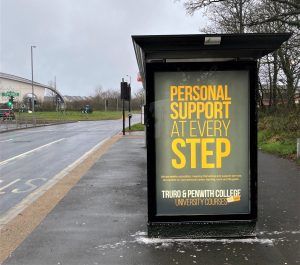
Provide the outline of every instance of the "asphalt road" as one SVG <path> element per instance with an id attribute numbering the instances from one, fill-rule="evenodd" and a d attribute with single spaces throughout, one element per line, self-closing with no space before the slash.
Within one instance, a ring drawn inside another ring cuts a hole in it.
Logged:
<path id="1" fill-rule="evenodd" d="M 0 134 L 0 218 L 4 216 L 8 210 L 15 206 L 31 193 L 44 184 L 60 172 L 73 163 L 100 142 L 120 132 L 122 127 L 122 120 L 108 120 L 106 121 L 91 121 L 49 126 L 9 132 Z M 135 114 L 131 124 L 139 122 L 140 116 Z"/>

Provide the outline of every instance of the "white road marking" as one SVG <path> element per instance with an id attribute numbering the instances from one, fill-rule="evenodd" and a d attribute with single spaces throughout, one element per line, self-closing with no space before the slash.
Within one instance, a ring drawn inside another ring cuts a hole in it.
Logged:
<path id="1" fill-rule="evenodd" d="M 20 130 L 16 132 L 17 131 L 10 132 L 11 137 L 16 137 L 23 136 L 28 134 L 37 133 L 50 132 L 54 132 L 58 130 L 53 129 L 37 130 L 26 129 L 24 130 Z M 33 127 L 32 129 L 34 129 Z"/>
<path id="2" fill-rule="evenodd" d="M 0 143 L 11 141 L 14 139 L 8 139 L 6 140 L 0 141 Z"/>
<path id="3" fill-rule="evenodd" d="M 19 188 L 17 188 L 11 191 L 13 193 L 27 193 L 31 191 L 32 191 L 38 187 L 39 186 L 33 183 L 34 182 L 38 180 L 38 181 L 42 181 L 44 182 L 48 180 L 45 178 L 37 178 L 35 179 L 31 179 L 26 181 L 25 184 L 30 187 L 28 188 L 24 190 L 23 190 Z"/>
<path id="4" fill-rule="evenodd" d="M 0 188 L 0 194 L 4 194 L 6 192 L 1 191 L 3 190 L 17 182 L 18 182 L 22 179 L 17 179 L 13 181 L 3 187 Z"/>
<path id="5" fill-rule="evenodd" d="M 61 138 L 61 139 L 54 141 L 44 145 L 31 150 L 16 156 L 10 158 L 1 162 L 0 161 L 0 166 L 1 166 L 8 163 L 9 162 L 14 160 L 17 159 L 21 158 L 29 154 L 39 150 L 43 148 L 47 147 L 51 145 L 61 141 L 65 139 L 66 138 Z"/>
<path id="6" fill-rule="evenodd" d="M 26 208 L 30 205 L 40 197 L 48 190 L 52 187 L 58 182 L 62 179 L 71 171 L 83 161 L 91 154 L 107 141 L 110 137 L 105 139 L 100 142 L 95 146 L 74 162 L 56 175 L 43 185 L 37 189 L 35 190 L 26 197 L 19 203 L 6 212 L 5 214 L 0 217 L 0 229 L 6 224 L 14 218 Z"/>

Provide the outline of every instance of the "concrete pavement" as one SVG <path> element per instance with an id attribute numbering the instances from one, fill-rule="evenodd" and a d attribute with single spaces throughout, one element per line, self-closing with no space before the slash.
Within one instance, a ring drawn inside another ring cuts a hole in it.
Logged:
<path id="1" fill-rule="evenodd" d="M 111 149 L 99 159 L 89 171 L 65 197 L 33 232 L 3 264 L 9 265 L 18 264 L 34 265 L 67 264 L 73 265 L 80 264 L 102 264 L 106 265 L 129 264 L 199 264 L 203 265 L 230 264 L 257 264 L 261 265 L 300 264 L 300 245 L 299 241 L 300 229 L 299 214 L 300 170 L 294 163 L 267 154 L 259 153 L 259 220 L 257 224 L 257 237 L 244 239 L 152 239 L 147 237 L 147 216 L 146 195 L 147 191 L 145 147 L 143 135 L 133 135 L 124 137 L 113 145 Z"/>

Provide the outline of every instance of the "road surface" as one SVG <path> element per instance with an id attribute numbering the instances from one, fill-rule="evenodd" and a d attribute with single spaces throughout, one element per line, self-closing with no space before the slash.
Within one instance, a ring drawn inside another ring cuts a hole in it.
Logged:
<path id="1" fill-rule="evenodd" d="M 24 198 L 40 187 L 77 160 L 99 143 L 121 131 L 122 127 L 122 120 L 108 120 L 106 121 L 92 121 L 80 122 L 21 130 L 0 134 L 0 218 L 4 216 L 8 210 L 20 203 Z M 140 121 L 140 115 L 133 115 L 132 124 Z"/>

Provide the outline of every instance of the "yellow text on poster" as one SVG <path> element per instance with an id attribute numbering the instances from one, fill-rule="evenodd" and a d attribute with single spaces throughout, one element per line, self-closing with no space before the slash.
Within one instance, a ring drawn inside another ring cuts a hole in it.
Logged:
<path id="1" fill-rule="evenodd" d="M 182 169 L 188 167 L 192 169 L 200 167 L 209 169 L 218 168 L 222 168 L 223 160 L 231 154 L 231 143 L 228 138 L 231 120 L 230 115 L 231 97 L 229 95 L 229 89 L 227 84 L 221 84 L 217 85 L 183 86 L 170 86 L 170 118 L 174 121 L 170 133 L 172 140 L 171 148 L 174 156 L 171 161 L 172 167 L 176 169 Z"/>

